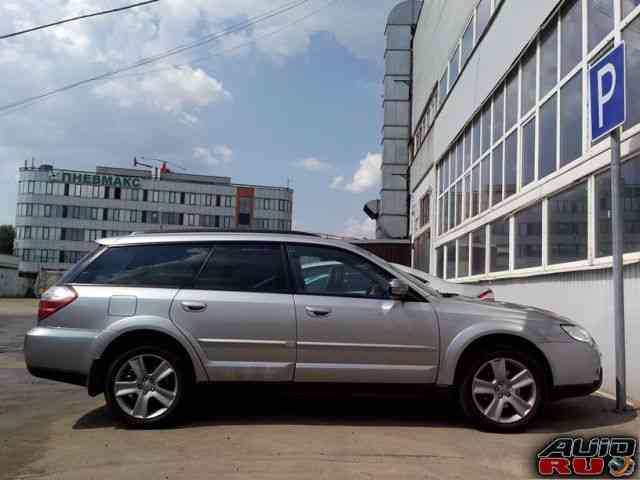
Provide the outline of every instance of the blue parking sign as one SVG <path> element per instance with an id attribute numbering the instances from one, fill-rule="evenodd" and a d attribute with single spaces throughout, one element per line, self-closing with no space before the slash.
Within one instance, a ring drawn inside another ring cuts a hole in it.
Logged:
<path id="1" fill-rule="evenodd" d="M 625 90 L 626 86 L 625 71 L 625 44 L 622 42 L 590 68 L 589 74 L 590 94 L 590 109 L 592 141 L 596 141 L 622 125 L 626 119 L 626 97 Z"/>

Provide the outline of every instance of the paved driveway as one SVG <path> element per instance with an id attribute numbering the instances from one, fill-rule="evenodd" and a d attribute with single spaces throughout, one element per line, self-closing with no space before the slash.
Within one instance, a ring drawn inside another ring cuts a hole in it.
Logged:
<path id="1" fill-rule="evenodd" d="M 190 422 L 178 428 L 150 431 L 127 430 L 114 423 L 103 406 L 103 397 L 89 398 L 82 388 L 31 378 L 25 369 L 21 349 L 22 337 L 34 322 L 35 302 L 0 300 L 0 478 L 49 479 L 221 479 L 286 478 L 297 479 L 385 478 L 411 479 L 532 477 L 535 451 L 553 437 L 567 432 L 587 435 L 619 433 L 640 435 L 640 423 L 635 412 L 624 415 L 612 414 L 613 401 L 596 395 L 584 399 L 568 400 L 550 405 L 535 428 L 525 434 L 501 435 L 479 432 L 466 423 L 454 406 L 443 400 L 435 400 L 318 394 L 304 397 L 262 389 L 212 390 L 201 395 Z"/>

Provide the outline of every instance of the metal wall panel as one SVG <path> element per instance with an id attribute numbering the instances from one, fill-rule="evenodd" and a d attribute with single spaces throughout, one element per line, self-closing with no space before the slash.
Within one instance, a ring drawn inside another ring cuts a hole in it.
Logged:
<path id="1" fill-rule="evenodd" d="M 604 379 L 603 389 L 611 393 L 615 393 L 615 378 L 613 288 L 611 269 L 580 271 L 551 275 L 499 281 L 492 284 L 497 300 L 514 302 L 547 309 L 569 318 L 581 324 L 590 331 L 598 343 L 603 353 Z M 625 306 L 627 349 L 627 369 L 628 395 L 636 401 L 640 401 L 640 359 L 637 354 L 640 350 L 640 272 L 640 264 L 625 266 Z"/>

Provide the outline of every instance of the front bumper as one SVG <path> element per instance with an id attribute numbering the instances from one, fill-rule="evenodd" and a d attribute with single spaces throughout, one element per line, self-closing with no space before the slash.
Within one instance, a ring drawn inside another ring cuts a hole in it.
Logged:
<path id="1" fill-rule="evenodd" d="M 575 341 L 567 342 L 547 343 L 539 345 L 549 362 L 553 377 L 553 387 L 550 393 L 551 399 L 556 399 L 589 395 L 601 387 L 603 380 L 603 373 L 601 361 L 601 355 L 596 345 Z"/>
<path id="2" fill-rule="evenodd" d="M 77 329 L 37 327 L 28 332 L 25 337 L 24 347 L 25 361 L 29 372 L 34 376 L 77 385 L 86 385 L 92 361 L 92 348 L 98 333 L 92 331 Z"/>

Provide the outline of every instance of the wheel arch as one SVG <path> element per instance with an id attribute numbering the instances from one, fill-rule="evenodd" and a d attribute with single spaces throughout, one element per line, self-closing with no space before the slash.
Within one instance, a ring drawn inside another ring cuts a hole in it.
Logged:
<path id="1" fill-rule="evenodd" d="M 457 386 L 461 382 L 465 366 L 476 352 L 497 345 L 514 347 L 531 355 L 539 362 L 544 371 L 546 382 L 545 394 L 548 396 L 552 389 L 554 384 L 553 375 L 550 363 L 544 353 L 530 340 L 513 333 L 494 333 L 481 336 L 468 343 L 464 349 L 460 354 L 457 360 L 453 377 L 453 385 Z"/>
<path id="2" fill-rule="evenodd" d="M 140 345 L 156 344 L 169 346 L 179 354 L 188 366 L 195 382 L 207 381 L 208 379 L 197 355 L 184 340 L 179 339 L 173 334 L 165 330 L 146 327 L 128 329 L 120 332 L 103 344 L 101 350 L 92 362 L 87 381 L 89 396 L 95 396 L 103 392 L 104 380 L 111 361 L 117 355 L 128 348 Z"/>

